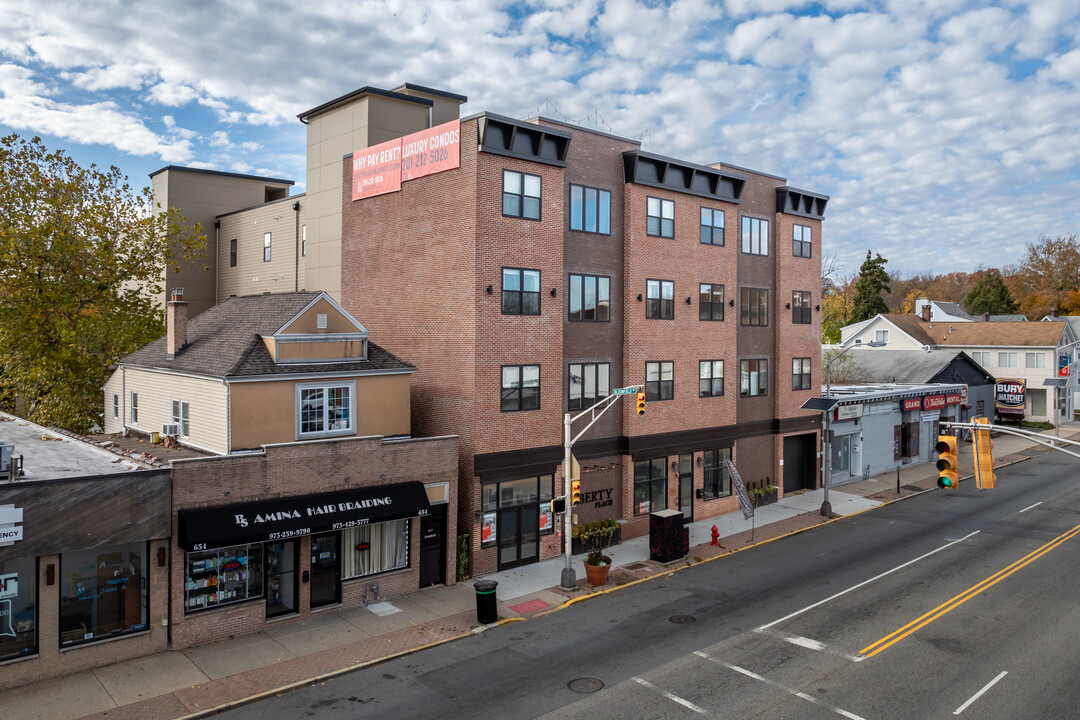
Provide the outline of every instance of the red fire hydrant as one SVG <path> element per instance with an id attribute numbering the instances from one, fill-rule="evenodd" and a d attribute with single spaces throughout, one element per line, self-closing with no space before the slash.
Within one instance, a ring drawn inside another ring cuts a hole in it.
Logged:
<path id="1" fill-rule="evenodd" d="M 711 529 L 711 533 L 712 537 L 711 545 L 718 546 L 719 531 L 717 526 L 714 524 Z"/>

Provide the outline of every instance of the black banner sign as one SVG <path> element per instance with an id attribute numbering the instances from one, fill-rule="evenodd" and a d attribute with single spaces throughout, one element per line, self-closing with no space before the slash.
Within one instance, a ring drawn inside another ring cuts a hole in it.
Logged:
<path id="1" fill-rule="evenodd" d="M 750 519 L 754 514 L 754 508 L 747 491 L 743 480 L 734 465 L 730 460 L 725 458 L 725 464 L 732 479 L 736 494 L 739 500 L 740 506 L 745 519 Z"/>
<path id="2" fill-rule="evenodd" d="M 355 527 L 427 514 L 430 506 L 422 482 L 411 482 L 313 495 L 300 496 L 250 503 L 241 503 L 214 508 L 178 511 L 178 546 L 189 552 L 249 543 L 286 540 L 316 533 Z"/>

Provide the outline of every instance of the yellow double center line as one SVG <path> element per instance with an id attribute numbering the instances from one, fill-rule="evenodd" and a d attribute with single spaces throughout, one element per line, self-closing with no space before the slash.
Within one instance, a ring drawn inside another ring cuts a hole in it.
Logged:
<path id="1" fill-rule="evenodd" d="M 872 657 L 899 641 L 905 638 L 1009 576 L 1080 533 L 1080 524 L 1005 568 L 952 598 L 892 633 L 860 651 L 859 654 L 868 657 Z"/>

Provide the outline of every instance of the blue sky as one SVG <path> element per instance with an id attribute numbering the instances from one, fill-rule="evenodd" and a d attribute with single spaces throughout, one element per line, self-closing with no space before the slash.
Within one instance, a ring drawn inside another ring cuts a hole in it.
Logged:
<path id="1" fill-rule="evenodd" d="M 790 185 L 831 195 L 823 235 L 824 252 L 837 258 L 844 273 L 854 273 L 868 249 L 889 258 L 889 269 L 909 273 L 966 270 L 1015 263 L 1038 236 L 1077 232 L 1080 199 L 1080 4 L 1073 0 L 966 2 L 962 0 L 723 0 L 649 1 L 534 0 L 234 2 L 0 0 L 0 132 L 42 136 L 50 148 L 64 148 L 80 162 L 119 166 L 140 188 L 153 170 L 172 164 L 289 178 L 303 191 L 305 134 L 296 114 L 364 85 L 392 88 L 409 81 L 469 96 L 463 115 L 485 110 L 521 118 L 540 113 L 642 140 L 643 149 L 699 163 L 724 162 L 786 177 Z"/>

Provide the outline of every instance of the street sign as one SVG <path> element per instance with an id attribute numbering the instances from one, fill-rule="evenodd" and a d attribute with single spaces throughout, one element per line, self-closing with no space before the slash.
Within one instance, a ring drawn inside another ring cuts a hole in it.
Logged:
<path id="1" fill-rule="evenodd" d="M 612 391 L 614 395 L 624 395 L 633 394 L 637 392 L 637 387 L 636 386 L 632 387 L 616 388 Z"/>

